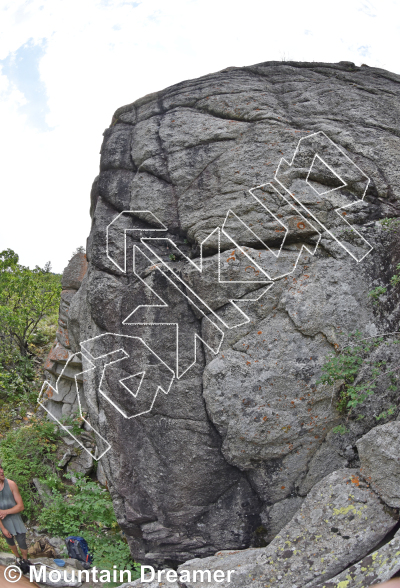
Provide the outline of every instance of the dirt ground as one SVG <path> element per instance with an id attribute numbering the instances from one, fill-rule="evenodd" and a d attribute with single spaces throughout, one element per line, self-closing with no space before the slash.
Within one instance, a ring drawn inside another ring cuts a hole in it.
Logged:
<path id="1" fill-rule="evenodd" d="M 21 579 L 16 582 L 11 584 L 11 583 L 6 580 L 4 576 L 4 570 L 5 572 L 7 566 L 1 565 L 0 566 L 0 588 L 10 588 L 10 586 L 14 586 L 17 588 L 25 588 L 35 586 L 38 588 L 40 587 L 34 582 L 30 582 L 28 579 L 23 576 L 22 575 Z"/>

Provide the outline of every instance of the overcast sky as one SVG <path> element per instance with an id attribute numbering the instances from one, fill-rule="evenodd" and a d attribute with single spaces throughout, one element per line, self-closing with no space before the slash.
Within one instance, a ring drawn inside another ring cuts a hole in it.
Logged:
<path id="1" fill-rule="evenodd" d="M 91 184 L 98 171 L 102 134 L 116 108 L 147 94 L 183 80 L 200 76 L 231 66 L 242 66 L 272 60 L 289 60 L 337 62 L 343 60 L 380 67 L 400 74 L 400 0 L 341 0 L 330 3 L 292 0 L 277 2 L 258 0 L 53 0 L 0 0 L 0 195 L 0 250 L 10 247 L 18 253 L 23 264 L 33 267 L 50 260 L 55 271 L 62 272 L 76 246 L 85 245 L 90 225 L 88 209 Z"/>

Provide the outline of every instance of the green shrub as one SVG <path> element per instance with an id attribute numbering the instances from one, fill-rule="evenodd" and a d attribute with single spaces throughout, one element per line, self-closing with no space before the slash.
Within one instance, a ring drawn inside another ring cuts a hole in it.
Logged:
<path id="1" fill-rule="evenodd" d="M 395 413 L 396 409 L 396 407 L 395 405 L 391 405 L 387 411 L 384 411 L 377 416 L 375 416 L 375 419 L 378 421 L 382 419 L 385 419 L 391 416 Z"/>
<path id="2" fill-rule="evenodd" d="M 40 388 L 40 365 L 54 338 L 58 319 L 57 315 L 61 290 L 61 276 L 51 273 L 49 262 L 43 269 L 37 266 L 32 270 L 20 264 L 18 255 L 11 248 L 0 252 L 0 401 L 14 404 L 22 400 L 25 404 L 35 402 L 38 388 Z"/>
<path id="3" fill-rule="evenodd" d="M 18 349 L 22 356 L 32 356 L 32 351 L 29 347 L 30 342 L 45 338 L 45 333 L 40 333 L 40 324 L 46 318 L 56 313 L 59 305 L 61 290 L 61 276 L 50 272 L 50 264 L 43 268 L 36 267 L 32 270 L 18 263 L 19 259 L 16 253 L 9 249 L 0 252 L 0 330 L 1 336 L 0 340 L 2 349 Z"/>
<path id="4" fill-rule="evenodd" d="M 1 535 L 0 536 L 0 551 L 5 552 L 9 552 L 10 550 L 10 548 L 6 542 L 5 538 Z"/>
<path id="5" fill-rule="evenodd" d="M 25 356 L 21 356 L 15 349 L 14 351 L 0 355 L 0 396 L 9 403 L 15 404 L 20 401 L 31 403 L 35 402 L 38 394 L 37 390 L 40 385 L 37 372 L 31 358 Z"/>
<path id="6" fill-rule="evenodd" d="M 398 380 L 394 370 L 388 369 L 388 362 L 384 360 L 372 360 L 371 356 L 374 349 L 378 348 L 384 341 L 382 336 L 363 338 L 359 331 L 350 335 L 351 344 L 336 353 L 329 354 L 322 368 L 322 375 L 317 384 L 331 385 L 340 384 L 337 408 L 341 413 L 348 414 L 357 406 L 363 403 L 367 397 L 373 394 L 376 388 L 376 381 L 385 374 L 391 383 L 386 387 L 392 391 L 396 391 L 398 386 Z M 361 368 L 367 368 L 364 372 L 369 375 L 357 384 L 355 382 Z M 384 345 L 400 344 L 399 340 L 385 341 Z M 390 407 L 387 414 L 392 415 L 396 407 Z M 386 418 L 386 413 L 382 413 L 377 419 Z"/>
<path id="7" fill-rule="evenodd" d="M 388 287 L 384 286 L 378 286 L 369 292 L 368 296 L 372 298 L 374 304 L 379 304 L 381 296 L 387 293 Z M 395 288 L 400 282 L 400 274 L 394 274 L 390 280 L 390 285 Z M 396 271 L 400 272 L 400 263 L 396 267 Z"/>
<path id="8" fill-rule="evenodd" d="M 368 296 L 372 298 L 374 304 L 378 304 L 379 300 L 382 295 L 386 294 L 387 290 L 387 288 L 383 286 L 379 286 L 371 290 L 368 294 Z"/>
<path id="9" fill-rule="evenodd" d="M 344 425 L 342 424 L 340 424 L 332 429 L 332 431 L 333 433 L 343 435 L 347 433 L 348 431 Z"/>
<path id="10" fill-rule="evenodd" d="M 40 510 L 41 504 L 32 481 L 34 477 L 41 478 L 51 477 L 56 470 L 56 456 L 57 444 L 60 438 L 60 434 L 56 425 L 50 421 L 32 418 L 30 424 L 8 432 L 0 442 L 0 454 L 6 476 L 16 482 L 20 490 L 24 503 L 25 508 L 24 515 L 29 518 L 36 516 Z"/>
<path id="11" fill-rule="evenodd" d="M 74 474 L 77 479 L 73 486 L 68 486 L 68 493 L 62 492 L 55 487 L 51 480 L 47 479 L 42 480 L 52 487 L 52 497 L 48 504 L 43 508 L 38 519 L 40 524 L 51 535 L 65 538 L 69 535 L 82 535 L 87 542 L 94 557 L 94 564 L 99 569 L 106 569 L 113 570 L 113 565 L 122 570 L 127 569 L 132 570 L 134 563 L 131 557 L 129 547 L 118 526 L 109 492 L 98 484 L 81 474 Z M 71 478 L 70 474 L 65 477 Z"/>
<path id="12" fill-rule="evenodd" d="M 334 385 L 340 383 L 338 407 L 340 412 L 345 413 L 362 403 L 369 395 L 373 394 L 376 387 L 376 379 L 380 375 L 386 362 L 371 362 L 370 357 L 372 350 L 378 347 L 384 341 L 382 337 L 363 339 L 361 333 L 357 332 L 349 336 L 354 342 L 336 354 L 331 354 L 327 356 L 326 361 L 322 368 L 322 375 L 317 384 Z M 366 364 L 370 367 L 372 379 L 358 384 L 354 383 L 361 367 Z"/>
<path id="13" fill-rule="evenodd" d="M 51 483 L 52 489 L 52 497 L 51 502 L 43 508 L 38 520 L 41 525 L 52 535 L 63 537 L 72 534 L 76 534 L 80 528 L 103 527 L 111 528 L 116 522 L 111 500 L 109 493 L 96 483 L 80 474 L 74 474 L 77 479 L 74 485 L 68 487 L 69 492 L 65 494 L 61 492 Z M 43 479 L 43 482 L 49 483 L 49 479 Z M 67 474 L 67 478 L 71 476 Z"/>

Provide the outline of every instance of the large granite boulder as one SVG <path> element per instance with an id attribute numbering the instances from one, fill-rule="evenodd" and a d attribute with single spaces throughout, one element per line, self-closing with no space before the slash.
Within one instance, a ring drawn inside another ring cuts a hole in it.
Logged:
<path id="1" fill-rule="evenodd" d="M 359 330 L 365 338 L 397 330 L 399 311 L 397 295 L 391 286 L 379 306 L 367 295 L 372 288 L 388 283 L 400 259 L 399 232 L 382 226 L 379 219 L 400 216 L 399 123 L 400 77 L 383 70 L 342 62 L 338 64 L 268 62 L 249 67 L 233 68 L 181 83 L 118 109 L 103 137 L 100 168 L 91 193 L 92 228 L 87 244 L 88 270 L 69 307 L 68 329 L 71 352 L 85 351 L 83 391 L 90 421 L 98 434 L 101 463 L 111 491 L 117 516 L 135 558 L 144 563 L 175 565 L 191 558 L 210 556 L 217 551 L 263 546 L 287 523 L 288 515 L 279 521 L 280 501 L 292 516 L 315 484 L 335 470 L 359 466 L 356 441 L 377 424 L 376 417 L 395 402 L 396 393 L 383 376 L 376 383 L 375 393 L 352 413 L 341 436 L 332 431 L 346 419 L 336 409 L 339 386 L 318 385 L 326 355 L 347 345 L 349 333 Z M 398 362 L 397 347 L 383 345 L 372 352 L 376 361 Z M 369 378 L 367 368 L 358 378 Z"/>

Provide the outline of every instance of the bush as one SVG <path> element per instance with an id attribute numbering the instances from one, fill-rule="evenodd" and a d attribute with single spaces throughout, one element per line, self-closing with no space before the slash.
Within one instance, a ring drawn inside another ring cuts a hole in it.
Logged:
<path id="1" fill-rule="evenodd" d="M 37 515 L 41 509 L 41 503 L 32 481 L 34 477 L 41 478 L 50 478 L 56 472 L 56 454 L 57 446 L 60 436 L 57 426 L 50 421 L 33 418 L 30 424 L 8 432 L 0 443 L 0 453 L 6 476 L 15 481 L 19 488 L 25 506 L 24 515 L 29 518 Z"/>
<path id="2" fill-rule="evenodd" d="M 358 332 L 349 335 L 354 342 L 345 348 L 337 354 L 331 354 L 327 356 L 326 361 L 322 368 L 322 376 L 317 383 L 319 384 L 332 385 L 336 383 L 341 383 L 339 394 L 338 408 L 340 412 L 347 412 L 365 400 L 370 395 L 374 393 L 375 386 L 375 381 L 371 381 L 355 385 L 354 383 L 361 367 L 367 362 L 372 350 L 380 345 L 383 340 L 382 338 L 370 339 L 362 339 L 362 335 Z M 376 369 L 379 373 L 379 366 L 374 364 L 373 369 L 373 374 L 377 376 Z"/>
<path id="3" fill-rule="evenodd" d="M 118 525 L 109 492 L 91 479 L 80 474 L 74 474 L 77 479 L 73 485 L 69 482 L 71 475 L 65 474 L 66 481 L 61 480 L 61 471 L 57 466 L 57 450 L 61 435 L 56 425 L 50 421 L 33 418 L 30 424 L 9 432 L 0 442 L 0 454 L 7 477 L 13 479 L 17 484 L 24 502 L 25 509 L 23 513 L 24 518 L 35 519 L 50 535 L 65 538 L 69 535 L 82 535 L 88 543 L 97 568 L 113 570 L 115 564 L 119 570 L 127 569 L 132 571 L 135 565 L 130 555 L 129 547 Z M 52 493 L 44 507 L 32 482 L 35 477 L 50 488 Z M 139 577 L 139 573 L 133 572 L 132 579 Z M 73 426 L 79 427 L 75 420 L 70 419 Z"/>
<path id="4" fill-rule="evenodd" d="M 328 355 L 322 369 L 323 374 L 316 384 L 332 385 L 340 382 L 338 408 L 341 413 L 350 413 L 354 407 L 363 403 L 368 396 L 373 394 L 376 387 L 376 382 L 382 375 L 387 375 L 390 381 L 389 390 L 397 391 L 398 379 L 397 372 L 399 368 L 387 370 L 387 361 L 371 361 L 371 354 L 374 349 L 380 346 L 383 341 L 383 337 L 379 336 L 363 338 L 359 331 L 349 335 L 351 341 L 349 345 L 337 352 Z M 374 304 L 379 304 L 381 296 L 387 293 L 389 287 L 395 288 L 400 284 L 400 264 L 397 264 L 396 269 L 399 273 L 392 275 L 389 286 L 378 286 L 368 293 Z M 355 384 L 356 379 L 362 367 L 367 367 L 370 374 L 369 380 Z M 381 224 L 390 230 L 399 226 L 400 219 L 383 219 Z M 388 411 L 378 415 L 376 419 L 386 418 L 394 414 L 396 407 L 390 407 Z M 384 344 L 388 345 L 399 344 L 399 339 Z"/>
<path id="5" fill-rule="evenodd" d="M 37 372 L 31 359 L 25 356 L 21 356 L 16 350 L 11 351 L 0 355 L 0 394 L 2 398 L 13 405 L 22 400 L 29 403 L 34 402 L 37 398 L 37 389 L 40 387 Z"/>
<path id="6" fill-rule="evenodd" d="M 36 390 L 40 388 L 40 365 L 50 343 L 54 339 L 57 322 L 57 314 L 61 290 L 61 276 L 51 273 L 49 263 L 43 268 L 36 267 L 33 271 L 19 264 L 18 255 L 10 249 L 0 252 L 0 401 L 13 405 L 18 402 L 33 403 L 36 399 L 37 394 Z"/>
<path id="7" fill-rule="evenodd" d="M 350 414 L 353 409 L 364 402 L 368 396 L 374 394 L 378 379 L 385 375 L 389 381 L 387 389 L 394 392 L 398 389 L 398 368 L 389 368 L 389 362 L 385 360 L 372 360 L 372 352 L 382 345 L 391 346 L 400 343 L 397 339 L 385 342 L 382 336 L 363 338 L 358 331 L 350 335 L 350 339 L 354 342 L 336 353 L 328 355 L 325 363 L 322 367 L 322 375 L 317 384 L 333 385 L 339 382 L 339 398 L 337 408 L 341 413 Z M 394 414 L 396 407 L 390 407 L 390 412 L 380 415 L 377 420 Z M 356 384 L 356 380 L 362 367 L 364 371 L 364 377 Z"/>
<path id="8" fill-rule="evenodd" d="M 0 551 L 7 552 L 9 552 L 9 547 L 7 543 L 6 542 L 5 538 L 2 536 L 0 536 Z"/>
<path id="9" fill-rule="evenodd" d="M 40 524 L 51 535 L 65 538 L 69 535 L 81 535 L 85 538 L 94 557 L 94 564 L 99 569 L 106 569 L 113 570 L 113 564 L 120 570 L 126 569 L 132 570 L 134 565 L 127 542 L 121 534 L 116 519 L 110 495 L 108 491 L 82 474 L 75 474 L 76 480 L 74 486 L 69 486 L 66 494 L 53 485 L 51 501 L 43 508 L 38 520 Z M 51 486 L 51 481 L 44 479 L 47 484 Z M 67 473 L 66 478 L 72 478 Z"/>

